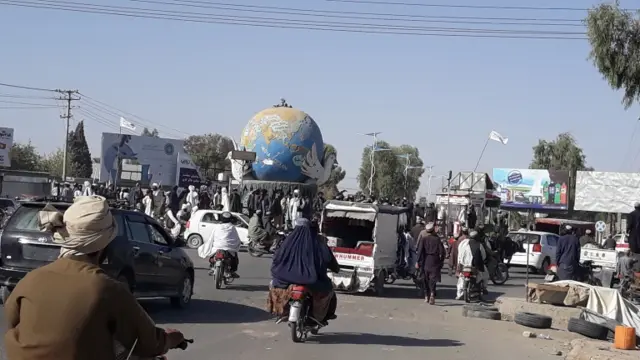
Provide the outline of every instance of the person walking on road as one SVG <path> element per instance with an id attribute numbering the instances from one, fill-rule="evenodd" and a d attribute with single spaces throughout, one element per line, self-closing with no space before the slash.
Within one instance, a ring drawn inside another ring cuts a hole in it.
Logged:
<path id="1" fill-rule="evenodd" d="M 581 244 L 575 233 L 574 229 L 570 226 L 566 225 L 558 242 L 558 246 L 556 250 L 557 274 L 560 280 L 572 280 L 579 281 L 580 277 L 580 260 Z"/>
<path id="2" fill-rule="evenodd" d="M 425 300 L 431 304 L 435 304 L 436 290 L 437 283 L 441 281 L 441 272 L 446 256 L 446 252 L 440 238 L 434 232 L 435 228 L 433 223 L 430 223 L 425 226 L 425 230 L 420 233 L 418 240 L 419 247 L 417 256 L 418 260 L 416 267 L 420 272 L 419 277 L 423 278 L 423 285 Z"/>

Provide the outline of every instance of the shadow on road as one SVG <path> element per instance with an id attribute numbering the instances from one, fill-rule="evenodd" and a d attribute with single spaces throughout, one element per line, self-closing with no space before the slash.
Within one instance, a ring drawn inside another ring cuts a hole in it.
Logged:
<path id="1" fill-rule="evenodd" d="M 157 324 L 177 323 L 194 324 L 198 323 L 207 324 L 240 323 L 249 323 L 258 322 L 271 319 L 271 315 L 263 309 L 235 303 L 201 299 L 192 299 L 190 306 L 186 309 L 175 309 L 171 307 L 166 300 L 140 300 L 141 304 Z"/>
<path id="2" fill-rule="evenodd" d="M 365 345 L 380 345 L 387 346 L 410 347 L 451 347 L 465 345 L 457 340 L 443 339 L 422 339 L 400 336 L 372 334 L 368 333 L 327 333 L 308 339 L 309 343 L 315 342 L 321 344 L 342 344 Z"/>
<path id="3" fill-rule="evenodd" d="M 237 284 L 233 283 L 228 286 L 229 290 L 237 291 L 250 292 L 263 292 L 268 293 L 269 289 L 269 285 L 267 284 L 254 285 L 246 284 Z M 266 294 L 265 297 L 266 299 Z"/>

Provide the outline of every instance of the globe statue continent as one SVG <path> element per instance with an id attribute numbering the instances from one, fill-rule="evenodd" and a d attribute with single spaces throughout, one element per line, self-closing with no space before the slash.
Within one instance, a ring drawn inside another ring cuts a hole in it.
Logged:
<path id="1" fill-rule="evenodd" d="M 244 129 L 241 138 L 241 145 L 247 151 L 256 152 L 256 159 L 253 165 L 253 174 L 257 180 L 272 181 L 297 182 L 307 181 L 308 177 L 302 173 L 301 166 L 305 160 L 308 152 L 314 148 L 318 159 L 323 160 L 324 146 L 322 134 L 317 124 L 308 114 L 295 108 L 283 107 L 272 107 L 257 113 L 248 123 Z"/>

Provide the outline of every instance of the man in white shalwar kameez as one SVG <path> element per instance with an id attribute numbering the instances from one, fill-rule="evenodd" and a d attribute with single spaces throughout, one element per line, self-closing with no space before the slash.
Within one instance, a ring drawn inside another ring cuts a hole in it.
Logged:
<path id="1" fill-rule="evenodd" d="M 226 251 L 233 257 L 231 266 L 232 276 L 237 278 L 238 260 L 238 253 L 241 243 L 239 236 L 235 227 L 232 223 L 232 215 L 227 210 L 220 215 L 220 224 L 211 224 L 213 230 L 210 237 L 198 248 L 198 254 L 201 258 L 209 260 L 215 255 L 218 250 Z"/>
<path id="2" fill-rule="evenodd" d="M 295 189 L 293 192 L 293 197 L 290 199 L 287 207 L 288 221 L 293 228 L 293 224 L 295 224 L 296 220 L 302 217 L 302 208 L 304 204 L 303 202 L 304 200 L 300 197 L 299 190 Z"/>
<path id="3" fill-rule="evenodd" d="M 197 210 L 199 202 L 199 196 L 197 191 L 193 185 L 189 185 L 188 187 L 189 191 L 186 197 L 186 203 L 189 204 L 190 209 L 194 212 Z"/>
<path id="4" fill-rule="evenodd" d="M 462 268 L 467 267 L 473 267 L 473 254 L 472 249 L 469 243 L 471 239 L 477 239 L 478 233 L 477 231 L 471 231 L 469 234 L 469 238 L 465 239 L 459 244 L 458 251 L 458 266 Z M 456 299 L 459 300 L 464 296 L 464 276 L 461 271 L 458 277 Z M 486 272 L 481 272 L 479 271 L 477 275 L 478 280 L 483 281 L 483 289 L 486 283 L 485 278 Z M 482 262 L 486 261 L 487 255 L 483 246 L 480 244 L 480 251 L 482 255 Z"/>

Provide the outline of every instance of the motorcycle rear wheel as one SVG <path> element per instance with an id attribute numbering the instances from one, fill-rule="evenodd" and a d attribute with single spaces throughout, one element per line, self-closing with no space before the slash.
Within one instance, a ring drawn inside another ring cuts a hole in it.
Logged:
<path id="1" fill-rule="evenodd" d="M 261 257 L 264 253 L 258 249 L 257 250 L 256 245 L 254 241 L 250 241 L 247 247 L 247 250 L 250 256 L 255 257 Z"/>
<path id="2" fill-rule="evenodd" d="M 216 289 L 220 289 L 222 286 L 223 279 L 222 268 L 219 266 L 215 266 L 214 273 L 214 277 L 215 287 Z"/>
<path id="3" fill-rule="evenodd" d="M 464 287 L 464 299 L 465 303 L 470 303 L 471 299 L 471 281 L 466 281 Z"/>
<path id="4" fill-rule="evenodd" d="M 304 342 L 304 321 L 301 317 L 297 322 L 291 322 L 288 324 L 290 328 L 291 338 L 294 343 L 299 343 Z"/>
<path id="5" fill-rule="evenodd" d="M 508 281 L 509 277 L 509 273 L 507 265 L 503 263 L 498 263 L 496 267 L 495 272 L 491 277 L 491 281 L 496 285 L 502 285 Z M 500 273 L 502 275 L 498 277 L 495 276 L 495 275 Z"/>

